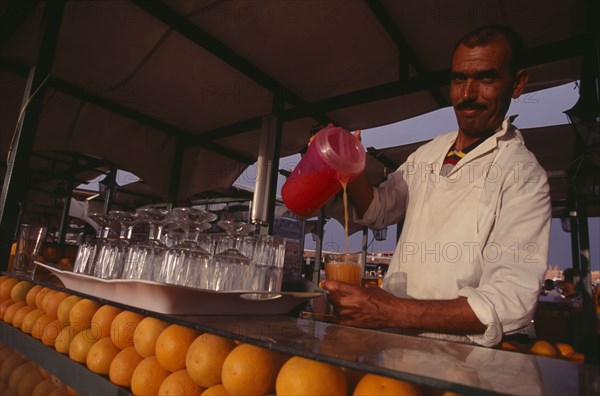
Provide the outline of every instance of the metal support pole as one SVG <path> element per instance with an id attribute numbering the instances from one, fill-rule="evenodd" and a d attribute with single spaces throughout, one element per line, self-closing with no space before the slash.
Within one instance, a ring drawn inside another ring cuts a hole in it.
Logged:
<path id="1" fill-rule="evenodd" d="M 274 227 L 276 200 L 277 188 L 279 172 L 278 173 L 279 167 L 281 147 L 282 140 L 283 126 L 281 115 L 284 109 L 285 103 L 284 96 L 279 92 L 274 92 L 272 107 L 272 112 L 275 116 L 274 120 L 275 124 L 275 133 L 271 160 L 269 188 L 267 200 L 268 204 L 267 210 L 268 228 L 268 234 L 271 235 L 274 233 Z"/>
<path id="2" fill-rule="evenodd" d="M 63 205 L 63 209 L 60 222 L 59 229 L 59 237 L 58 239 L 60 244 L 64 244 L 66 235 L 66 227 L 67 229 L 72 194 L 74 187 L 74 180 L 78 165 L 78 161 L 77 157 L 74 157 L 72 163 L 72 167 L 70 171 L 66 189 L 65 201 Z"/>
<path id="3" fill-rule="evenodd" d="M 320 273 L 322 258 L 321 260 L 322 252 L 322 248 L 324 231 L 325 217 L 324 212 L 324 208 L 321 208 L 319 212 L 316 234 L 317 238 L 315 250 L 315 262 L 313 272 L 313 282 L 315 289 L 319 287 L 320 277 Z"/>
<path id="4" fill-rule="evenodd" d="M 42 109 L 46 82 L 51 70 L 55 55 L 65 3 L 64 1 L 44 2 L 44 12 L 40 37 L 41 41 L 38 48 L 36 63 L 30 70 L 24 93 L 23 108 L 9 151 L 4 182 L 0 199 L 0 268 L 5 271 L 10 253 L 10 248 L 18 222 L 20 207 L 24 205 L 27 189 L 27 171 L 37 128 Z"/>
<path id="5" fill-rule="evenodd" d="M 109 173 L 105 179 L 106 180 L 105 184 L 107 189 L 105 196 L 103 213 L 106 214 L 111 210 L 116 190 L 116 185 L 117 167 L 113 165 Z"/>
<path id="6" fill-rule="evenodd" d="M 580 258 L 579 227 L 577 209 L 577 197 L 573 185 L 573 181 L 569 182 L 568 199 L 568 204 L 570 225 L 571 241 L 572 268 L 574 277 L 579 277 L 580 273 Z"/>
<path id="7" fill-rule="evenodd" d="M 251 208 L 251 222 L 262 227 L 261 231 L 268 231 L 267 233 L 271 234 L 272 230 L 274 214 L 274 206 L 270 203 L 275 201 L 274 192 L 271 186 L 273 180 L 272 176 L 273 170 L 273 158 L 276 157 L 275 152 L 278 119 L 272 115 L 264 115 L 262 123 L 261 132 L 258 156 L 256 166 L 256 178 L 252 203 Z M 271 210 L 273 211 L 273 215 L 271 217 Z M 276 173 L 278 168 L 274 168 Z"/>
<path id="8" fill-rule="evenodd" d="M 361 262 L 362 270 L 361 274 L 365 274 L 364 273 L 366 269 L 366 260 L 368 252 L 368 227 L 363 227 L 362 232 L 362 249 Z"/>

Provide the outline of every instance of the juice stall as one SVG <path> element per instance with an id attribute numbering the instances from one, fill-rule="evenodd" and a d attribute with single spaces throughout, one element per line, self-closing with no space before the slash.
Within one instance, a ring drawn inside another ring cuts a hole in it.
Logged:
<path id="1" fill-rule="evenodd" d="M 95 211 L 132 213 L 141 208 L 174 209 L 249 200 L 247 193 L 231 187 L 240 176 L 254 179 L 255 187 L 246 219 L 261 246 L 273 245 L 277 220 L 276 187 L 283 157 L 305 151 L 312 131 L 331 123 L 352 131 L 384 125 L 450 106 L 448 88 L 451 47 L 463 33 L 484 23 L 508 23 L 524 35 L 531 77 L 526 93 L 582 79 L 598 79 L 598 69 L 583 67 L 598 57 L 598 38 L 593 28 L 599 5 L 595 1 L 543 3 L 402 2 L 373 0 L 312 2 L 179 1 L 13 1 L 0 4 L 2 34 L 0 38 L 0 154 L 3 177 L 0 232 L 2 310 L 1 335 L 3 393 L 35 394 L 126 394 L 157 393 L 168 377 L 171 394 L 198 393 L 219 384 L 220 379 L 199 384 L 187 359 L 195 341 L 208 339 L 221 349 L 217 372 L 226 373 L 228 352 L 237 351 L 237 360 L 261 369 L 213 392 L 244 394 L 251 386 L 257 394 L 338 394 L 372 394 L 387 379 L 403 381 L 391 394 L 599 394 L 600 372 L 597 362 L 595 317 L 582 315 L 579 356 L 564 352 L 553 344 L 539 353 L 510 340 L 494 349 L 424 337 L 397 329 L 379 331 L 340 326 L 332 314 L 300 316 L 298 312 L 323 294 L 277 287 L 240 292 L 182 284 L 107 278 L 72 272 L 75 256 L 85 241 L 78 237 L 90 226 L 69 216 L 76 202 L 99 203 Z M 586 217 L 598 215 L 598 164 L 581 131 L 565 134 L 562 128 L 540 128 L 526 135 L 544 168 L 550 173 L 554 217 L 570 217 L 580 278 L 589 281 L 589 255 L 586 262 Z M 11 249 L 22 223 L 45 226 L 43 255 L 37 257 L 34 277 L 7 272 Z M 374 186 L 406 157 L 409 146 L 382 150 L 367 148 L 367 175 Z M 143 320 L 156 326 L 155 342 L 169 328 L 160 353 L 132 351 L 134 333 Z M 95 347 L 99 357 L 131 352 L 114 376 L 103 359 L 90 363 L 88 352 Z M 60 332 L 72 325 L 70 308 L 83 301 L 80 320 L 89 324 L 74 334 Z M 77 188 L 104 174 L 97 196 Z M 137 183 L 118 185 L 118 168 L 136 174 Z M 229 278 L 243 283 L 259 271 L 243 272 L 245 264 L 235 263 L 242 270 Z M 189 218 L 181 233 L 202 232 L 202 222 Z M 146 375 L 131 383 L 132 373 L 142 361 Z M 91 319 L 98 312 L 104 313 L 95 320 L 102 337 L 92 331 Z M 257 175 L 244 174 L 249 165 L 257 163 Z M 377 375 L 371 384 L 358 384 L 368 374 Z M 573 176 L 571 163 L 586 157 Z M 301 252 L 303 233 L 291 246 Z M 589 312 L 591 300 L 584 300 L 582 312 Z M 565 143 L 573 150 L 564 158 Z"/>

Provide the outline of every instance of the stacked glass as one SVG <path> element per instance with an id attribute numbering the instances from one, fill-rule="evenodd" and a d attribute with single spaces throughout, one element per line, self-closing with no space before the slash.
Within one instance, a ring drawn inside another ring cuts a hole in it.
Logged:
<path id="1" fill-rule="evenodd" d="M 281 289 L 285 251 L 285 239 L 272 236 L 254 236 L 255 226 L 243 222 L 219 221 L 219 225 L 227 235 L 203 233 L 216 218 L 215 214 L 197 208 L 176 208 L 170 211 L 145 207 L 134 213 L 112 211 L 108 215 L 96 214 L 89 215 L 100 225 L 96 238 L 81 244 L 73 271 L 108 279 L 139 279 L 216 291 L 265 291 L 276 292 Z M 133 226 L 142 223 L 147 224 L 148 231 L 147 238 L 135 243 L 130 241 Z M 118 230 L 119 238 L 109 237 Z"/>

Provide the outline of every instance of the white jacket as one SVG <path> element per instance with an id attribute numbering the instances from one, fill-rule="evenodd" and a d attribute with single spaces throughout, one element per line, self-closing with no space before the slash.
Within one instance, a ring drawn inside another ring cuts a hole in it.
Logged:
<path id="1" fill-rule="evenodd" d="M 458 132 L 441 135 L 412 153 L 405 163 L 374 191 L 374 200 L 362 219 L 355 219 L 360 223 L 376 229 L 404 220 L 401 236 L 383 283 L 382 287 L 397 297 L 444 300 L 464 296 L 480 321 L 488 327 L 485 333 L 467 336 L 469 340 L 485 346 L 497 345 L 504 333 L 514 332 L 528 325 L 532 319 L 546 269 L 550 228 L 551 209 L 547 176 L 532 153 L 524 147 L 522 135 L 507 117 L 497 132 L 465 156 L 445 178 L 439 175 L 443 159 L 454 142 Z"/>

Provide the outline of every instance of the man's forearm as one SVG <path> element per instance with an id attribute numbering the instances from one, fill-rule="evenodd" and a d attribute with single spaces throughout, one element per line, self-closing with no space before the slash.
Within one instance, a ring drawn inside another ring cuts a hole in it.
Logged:
<path id="1" fill-rule="evenodd" d="M 398 299 L 397 303 L 392 304 L 388 307 L 391 311 L 389 318 L 391 327 L 397 328 L 414 329 L 442 333 L 464 334 L 469 333 L 481 333 L 485 331 L 486 326 L 480 322 L 468 303 L 466 298 L 461 297 L 451 300 L 424 300 Z"/>
<path id="2" fill-rule="evenodd" d="M 356 209 L 359 215 L 362 217 L 369 207 L 374 197 L 373 188 L 369 183 L 366 176 L 364 172 L 359 175 L 352 181 L 348 185 L 347 190 L 349 198 L 352 203 Z"/>

